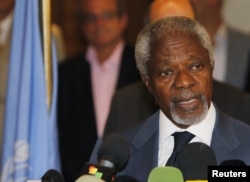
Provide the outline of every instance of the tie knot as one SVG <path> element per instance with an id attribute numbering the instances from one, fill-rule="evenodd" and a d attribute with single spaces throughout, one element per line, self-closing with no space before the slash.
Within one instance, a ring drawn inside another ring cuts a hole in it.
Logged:
<path id="1" fill-rule="evenodd" d="M 194 135 L 186 131 L 184 132 L 176 132 L 171 135 L 174 136 L 174 151 L 180 151 L 182 147 L 190 141 L 194 136 Z"/>

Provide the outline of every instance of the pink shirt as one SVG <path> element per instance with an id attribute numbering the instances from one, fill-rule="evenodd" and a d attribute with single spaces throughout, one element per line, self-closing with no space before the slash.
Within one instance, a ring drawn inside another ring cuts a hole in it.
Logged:
<path id="1" fill-rule="evenodd" d="M 112 98 L 116 88 L 116 85 L 118 77 L 122 54 L 124 46 L 124 42 L 122 40 L 116 47 L 112 54 L 106 59 L 102 65 L 99 64 L 96 53 L 93 47 L 88 47 L 86 55 L 86 59 L 87 59 L 91 66 L 91 78 L 94 103 L 94 106 L 97 125 L 97 132 L 99 137 L 103 135 L 104 129 L 109 111 Z"/>

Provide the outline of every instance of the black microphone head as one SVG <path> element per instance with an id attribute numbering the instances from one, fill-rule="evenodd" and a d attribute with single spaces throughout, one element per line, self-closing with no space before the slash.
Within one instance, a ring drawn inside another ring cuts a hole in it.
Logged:
<path id="1" fill-rule="evenodd" d="M 124 175 L 116 177 L 114 182 L 140 182 L 138 180 L 130 176 Z"/>
<path id="2" fill-rule="evenodd" d="M 236 160 L 231 159 L 233 160 L 228 160 L 224 161 L 219 165 L 222 166 L 246 166 L 246 164 L 241 160 L 234 159 Z"/>
<path id="3" fill-rule="evenodd" d="M 111 134 L 104 138 L 102 143 L 97 153 L 97 159 L 98 161 L 102 160 L 106 160 L 114 164 L 115 168 L 115 171 L 118 172 L 122 170 L 126 165 L 129 158 L 129 146 L 127 140 L 122 137 L 121 135 L 115 134 Z"/>
<path id="4" fill-rule="evenodd" d="M 215 155 L 212 149 L 207 145 L 203 143 L 197 142 L 193 143 L 191 143 L 184 146 L 182 150 L 179 153 L 176 160 L 176 167 L 180 169 L 181 170 L 183 174 L 184 180 L 204 180 L 208 179 L 208 166 L 213 166 L 217 165 L 217 163 Z"/>
<path id="5" fill-rule="evenodd" d="M 41 180 L 44 182 L 64 182 L 64 179 L 61 173 L 54 169 L 52 169 L 48 170 L 42 177 Z"/>

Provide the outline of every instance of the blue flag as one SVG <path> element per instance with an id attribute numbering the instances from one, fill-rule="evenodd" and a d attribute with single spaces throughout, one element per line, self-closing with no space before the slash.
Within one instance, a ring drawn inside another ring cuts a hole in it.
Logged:
<path id="1" fill-rule="evenodd" d="M 47 170 L 52 169 L 59 170 L 59 162 L 56 120 L 56 104 L 57 82 L 57 65 L 55 51 L 52 52 L 53 62 L 53 87 L 52 104 L 50 110 L 46 106 L 46 95 L 44 69 L 43 62 L 41 35 L 39 20 L 39 4 L 38 0 L 17 0 L 15 3 L 11 49 L 9 64 L 9 70 L 4 123 L 3 154 L 1 164 L 1 182 L 13 182 L 11 181 L 25 182 L 29 179 L 40 179 Z"/>

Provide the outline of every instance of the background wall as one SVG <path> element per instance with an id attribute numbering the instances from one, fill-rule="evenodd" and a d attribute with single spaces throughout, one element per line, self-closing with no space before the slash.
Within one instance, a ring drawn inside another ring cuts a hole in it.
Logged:
<path id="1" fill-rule="evenodd" d="M 223 12 L 223 15 L 225 19 L 228 23 L 229 24 L 236 28 L 248 33 L 250 33 L 250 0 L 225 0 L 225 4 Z"/>
<path id="2" fill-rule="evenodd" d="M 83 49 L 85 45 L 81 41 L 76 19 L 77 5 L 77 0 L 51 0 L 52 12 L 52 21 L 57 24 L 61 26 L 65 40 L 66 46 L 67 55 L 70 56 L 75 54 Z M 245 32 L 250 32 L 250 0 L 225 0 L 225 5 L 223 11 L 223 15 L 226 22 L 236 28 Z M 151 0 L 127 0 L 128 11 L 129 15 L 129 23 L 128 28 L 126 34 L 126 38 L 129 43 L 134 44 L 138 33 L 143 26 L 143 19 L 144 13 L 150 1 Z"/>

